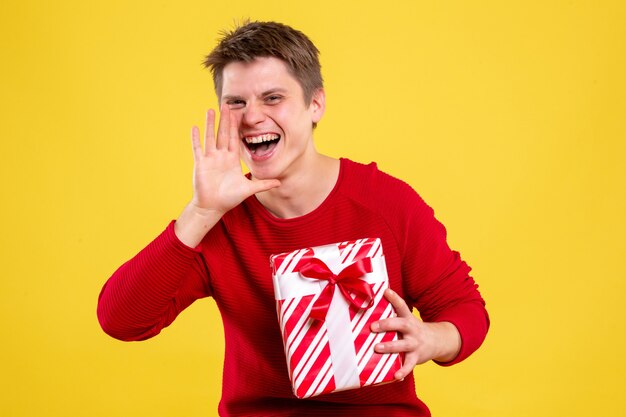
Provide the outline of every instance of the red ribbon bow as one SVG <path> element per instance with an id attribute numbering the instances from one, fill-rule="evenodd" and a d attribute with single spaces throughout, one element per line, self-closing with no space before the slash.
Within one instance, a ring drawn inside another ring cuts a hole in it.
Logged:
<path id="1" fill-rule="evenodd" d="M 328 284 L 324 287 L 311 310 L 310 317 L 319 320 L 324 321 L 334 294 L 335 287 L 338 286 L 342 294 L 347 301 L 358 309 L 368 308 L 372 306 L 373 302 L 373 293 L 369 284 L 360 278 L 373 271 L 370 258 L 363 258 L 351 264 L 342 270 L 338 275 L 334 274 L 324 262 L 317 258 L 312 258 L 309 262 L 302 267 L 299 272 L 303 277 L 321 280 L 327 280 Z M 363 306 L 363 302 L 357 301 L 357 298 L 367 301 L 367 305 Z M 350 293 L 356 294 L 354 298 Z"/>

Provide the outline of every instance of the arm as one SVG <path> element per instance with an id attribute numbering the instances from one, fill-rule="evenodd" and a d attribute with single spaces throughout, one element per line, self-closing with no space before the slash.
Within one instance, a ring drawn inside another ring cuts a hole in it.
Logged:
<path id="1" fill-rule="evenodd" d="M 118 269 L 102 288 L 98 304 L 98 318 L 104 331 L 114 337 L 124 340 L 141 340 L 154 336 L 173 321 L 178 314 L 196 299 L 210 295 L 209 280 L 198 246 L 207 233 L 216 225 L 225 213 L 251 195 L 278 186 L 278 180 L 251 181 L 242 174 L 239 158 L 240 143 L 236 119 L 224 105 L 216 139 L 214 130 L 216 113 L 212 110 L 207 111 L 207 123 L 204 151 L 201 147 L 199 129 L 194 126 L 192 130 L 192 144 L 194 159 L 194 194 L 192 200 L 185 208 L 176 222 L 171 224 L 167 229 L 137 255 Z"/>
<path id="2" fill-rule="evenodd" d="M 126 341 L 143 340 L 154 336 L 171 323 L 181 311 L 197 299 L 210 295 L 209 281 L 198 249 L 189 248 L 178 240 L 174 232 L 174 221 L 163 232 L 133 258 L 118 268 L 104 286 L 99 297 L 97 311 L 99 321 L 103 330 L 112 337 Z"/>
<path id="3" fill-rule="evenodd" d="M 403 281 L 404 296 L 408 303 L 391 289 L 385 295 L 395 308 L 398 317 L 380 321 L 372 325 L 372 331 L 399 331 L 402 336 L 401 340 L 377 345 L 375 349 L 379 352 L 405 352 L 405 361 L 402 369 L 397 372 L 396 378 L 401 379 L 411 372 L 414 366 L 432 360 L 442 365 L 450 365 L 460 362 L 476 350 L 485 338 L 489 325 L 489 321 L 484 302 L 473 279 L 469 275 L 470 267 L 460 259 L 459 254 L 448 247 L 446 240 L 446 232 L 444 226 L 434 218 L 433 211 L 416 195 L 413 212 L 407 222 L 407 232 L 402 241 L 404 245 Z M 416 306 L 420 312 L 423 322 L 413 315 L 409 306 Z"/>

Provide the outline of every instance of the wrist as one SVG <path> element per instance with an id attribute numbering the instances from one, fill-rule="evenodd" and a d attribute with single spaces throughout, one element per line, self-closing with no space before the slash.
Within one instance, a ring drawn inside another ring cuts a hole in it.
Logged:
<path id="1" fill-rule="evenodd" d="M 187 212 L 191 215 L 200 219 L 212 219 L 216 217 L 219 219 L 227 212 L 215 208 L 203 207 L 200 205 L 193 198 L 187 205 L 184 210 L 184 212 Z"/>
<path id="2" fill-rule="evenodd" d="M 201 242 L 204 237 L 221 218 L 225 214 L 217 210 L 200 208 L 191 201 L 181 213 L 174 226 L 174 231 L 179 240 L 186 245 L 190 247 L 195 247 Z"/>
<path id="3" fill-rule="evenodd" d="M 453 361 L 459 354 L 461 347 L 461 339 L 460 334 L 455 325 L 449 322 L 434 322 L 436 323 L 431 323 L 436 330 L 438 343 L 437 355 L 432 360 L 443 363 Z"/>

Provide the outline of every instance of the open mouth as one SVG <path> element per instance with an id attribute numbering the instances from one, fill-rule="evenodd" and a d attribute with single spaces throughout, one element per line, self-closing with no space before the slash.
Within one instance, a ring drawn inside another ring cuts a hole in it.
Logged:
<path id="1" fill-rule="evenodd" d="M 272 152 L 272 151 L 281 139 L 280 135 L 272 133 L 255 136 L 249 136 L 244 138 L 244 142 L 246 146 L 249 150 L 251 154 L 257 157 L 261 157 L 268 154 Z"/>

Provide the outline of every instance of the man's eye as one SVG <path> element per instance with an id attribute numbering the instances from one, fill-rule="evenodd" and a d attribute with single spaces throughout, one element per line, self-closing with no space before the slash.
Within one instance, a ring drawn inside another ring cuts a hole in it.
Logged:
<path id="1" fill-rule="evenodd" d="M 282 96 L 276 95 L 271 95 L 266 97 L 266 102 L 270 103 L 275 103 L 281 100 Z"/>
<path id="2" fill-rule="evenodd" d="M 234 109 L 243 108 L 243 107 L 245 104 L 246 103 L 242 100 L 233 99 L 235 100 L 231 100 L 227 101 L 229 108 Z"/>

